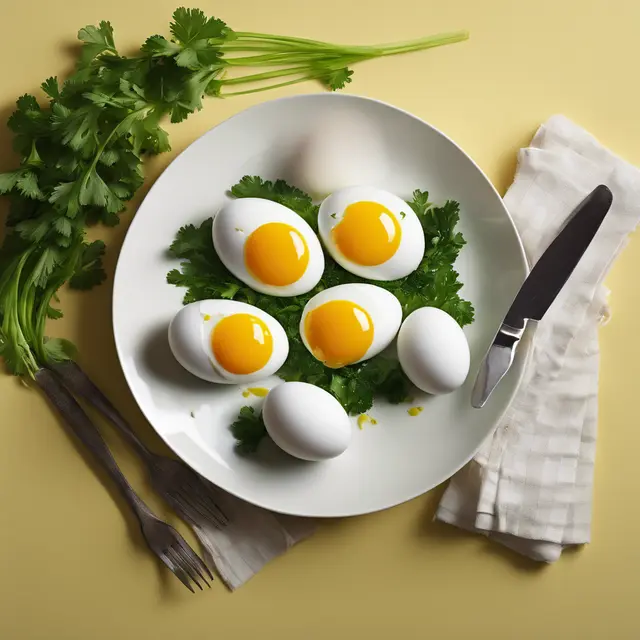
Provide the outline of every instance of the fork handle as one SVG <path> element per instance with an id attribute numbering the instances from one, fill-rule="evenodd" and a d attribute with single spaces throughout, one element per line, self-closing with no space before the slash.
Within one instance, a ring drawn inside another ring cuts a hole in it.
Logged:
<path id="1" fill-rule="evenodd" d="M 153 464 L 154 455 L 149 449 L 138 437 L 120 413 L 101 390 L 93 382 L 76 362 L 72 360 L 54 364 L 51 368 L 60 378 L 66 387 L 74 394 L 83 398 L 91 404 L 101 413 L 124 435 L 140 456 L 148 464 Z"/>
<path id="2" fill-rule="evenodd" d="M 42 368 L 35 375 L 35 381 L 43 391 L 77 437 L 93 455 L 113 479 L 125 500 L 133 510 L 141 525 L 146 516 L 154 517 L 151 511 L 136 493 L 123 474 L 105 442 L 94 424 L 72 395 L 50 370 Z"/>

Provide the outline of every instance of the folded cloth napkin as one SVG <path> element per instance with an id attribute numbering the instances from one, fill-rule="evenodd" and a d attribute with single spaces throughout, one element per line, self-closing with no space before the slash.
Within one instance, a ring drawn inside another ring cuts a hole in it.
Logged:
<path id="1" fill-rule="evenodd" d="M 519 232 L 531 264 L 535 263 L 562 227 L 569 214 L 594 187 L 603 182 L 613 191 L 613 207 L 573 274 L 533 334 L 531 350 L 521 386 L 494 433 L 488 438 L 472 461 L 452 478 L 437 509 L 436 519 L 483 534 L 535 560 L 555 562 L 565 547 L 589 542 L 596 437 L 599 354 L 598 327 L 608 317 L 607 292 L 602 283 L 610 267 L 640 219 L 640 171 L 607 150 L 588 133 L 561 115 L 553 117 L 540 127 L 529 147 L 520 151 L 515 179 L 504 200 Z"/>
<path id="2" fill-rule="evenodd" d="M 229 520 L 229 524 L 222 528 L 216 528 L 211 523 L 194 524 L 193 529 L 204 551 L 207 563 L 215 568 L 226 585 L 232 590 L 242 585 L 271 560 L 282 554 L 295 544 L 311 535 L 316 530 L 313 519 L 276 514 L 262 508 L 255 506 L 218 489 L 215 489 L 218 504 Z"/>

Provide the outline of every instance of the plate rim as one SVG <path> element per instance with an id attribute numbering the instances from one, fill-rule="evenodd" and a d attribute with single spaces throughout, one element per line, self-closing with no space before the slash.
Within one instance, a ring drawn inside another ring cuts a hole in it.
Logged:
<path id="1" fill-rule="evenodd" d="M 400 107 L 379 99 L 350 93 L 311 93 L 285 96 L 263 101 L 248 107 L 222 120 L 199 135 L 174 157 L 155 180 L 136 209 L 126 231 L 117 259 L 113 280 L 111 308 L 112 331 L 120 368 L 128 388 L 144 418 L 169 449 L 191 468 L 218 488 L 248 503 L 272 512 L 287 515 L 322 519 L 352 517 L 386 510 L 410 501 L 436 488 L 451 478 L 475 457 L 485 440 L 493 434 L 509 408 L 522 383 L 531 353 L 532 341 L 525 336 L 531 332 L 529 325 L 516 356 L 523 364 L 503 410 L 498 415 L 487 435 L 465 460 L 451 472 L 439 478 L 437 482 L 410 494 L 400 500 L 393 500 L 378 507 L 345 512 L 311 513 L 300 511 L 286 511 L 243 496 L 214 482 L 189 459 L 189 455 L 179 451 L 155 426 L 140 403 L 130 383 L 123 364 L 124 357 L 123 349 L 115 322 L 115 312 L 118 284 L 123 271 L 121 258 L 130 239 L 131 233 L 138 221 L 137 213 L 151 195 L 166 171 L 194 145 L 211 132 L 250 111 L 259 109 L 265 105 L 313 98 L 361 101 L 375 103 L 405 115 L 427 127 L 450 143 L 467 158 L 484 179 L 497 198 L 515 236 L 526 278 L 530 272 L 530 264 L 520 235 L 514 221 L 499 192 L 483 170 L 469 154 L 449 136 L 438 128 L 420 117 Z"/>

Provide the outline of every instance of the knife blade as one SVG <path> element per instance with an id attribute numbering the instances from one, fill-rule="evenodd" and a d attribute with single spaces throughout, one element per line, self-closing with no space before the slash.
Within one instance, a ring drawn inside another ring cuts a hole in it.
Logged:
<path id="1" fill-rule="evenodd" d="M 520 289 L 506 315 L 479 369 L 472 395 L 472 407 L 482 408 L 491 394 L 513 363 L 515 352 L 529 320 L 540 321 L 572 273 L 596 234 L 611 206 L 613 199 L 611 191 L 604 185 L 598 185 L 575 209 L 559 233 L 536 263 Z"/>

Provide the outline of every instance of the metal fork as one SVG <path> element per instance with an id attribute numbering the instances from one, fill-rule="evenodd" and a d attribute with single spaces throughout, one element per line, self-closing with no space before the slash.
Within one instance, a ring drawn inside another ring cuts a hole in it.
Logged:
<path id="1" fill-rule="evenodd" d="M 181 581 L 188 588 L 193 592 L 192 582 L 202 589 L 198 577 L 205 585 L 210 586 L 206 576 L 213 581 L 213 576 L 205 564 L 189 546 L 181 535 L 167 523 L 157 518 L 137 494 L 122 473 L 110 451 L 94 424 L 69 391 L 49 369 L 40 369 L 35 376 L 35 380 L 62 416 L 78 438 L 102 465 L 114 481 L 128 505 L 132 508 L 139 522 L 144 539 L 151 550 Z"/>
<path id="2" fill-rule="evenodd" d="M 191 523 L 209 522 L 220 528 L 228 525 L 228 519 L 216 502 L 215 492 L 219 490 L 181 461 L 151 452 L 141 441 L 123 417 L 99 388 L 91 381 L 78 364 L 73 361 L 67 361 L 53 366 L 54 370 L 68 389 L 74 394 L 82 397 L 90 403 L 110 421 L 127 439 L 147 466 L 151 483 L 158 494 L 162 496 L 179 516 Z"/>
<path id="3" fill-rule="evenodd" d="M 134 495 L 141 504 L 137 505 L 140 513 L 136 510 L 146 542 L 150 548 L 160 559 L 181 581 L 190 591 L 194 592 L 190 580 L 202 591 L 202 587 L 198 579 L 199 577 L 206 586 L 210 587 L 207 577 L 213 581 L 212 574 L 204 563 L 175 529 L 165 522 L 159 519 L 140 501 L 139 497 Z"/>

